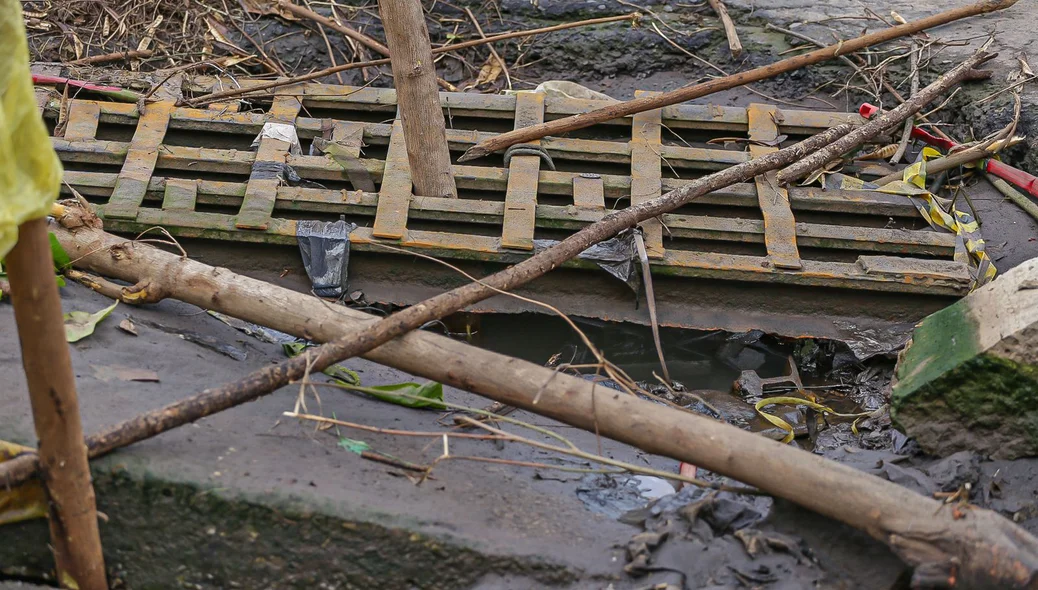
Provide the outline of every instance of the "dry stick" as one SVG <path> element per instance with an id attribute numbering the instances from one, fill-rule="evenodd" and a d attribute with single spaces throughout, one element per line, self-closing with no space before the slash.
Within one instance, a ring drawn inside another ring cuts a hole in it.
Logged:
<path id="1" fill-rule="evenodd" d="M 498 53 L 491 43 L 488 48 L 493 57 L 500 65 L 505 76 L 508 88 L 510 91 L 512 88 L 512 83 L 508 69 L 505 62 Z M 464 10 L 475 28 L 481 39 L 486 39 L 486 36 L 478 20 L 469 8 L 465 6 Z"/>
<path id="2" fill-rule="evenodd" d="M 979 145 L 973 146 L 951 154 L 951 155 L 931 160 L 926 163 L 926 174 L 932 176 L 942 172 L 992 156 L 1005 142 L 986 143 Z M 898 171 L 869 182 L 880 186 L 903 179 L 903 171 Z"/>
<path id="3" fill-rule="evenodd" d="M 596 124 L 646 111 L 668 106 L 773 77 L 874 45 L 963 18 L 1006 8 L 1013 5 L 1018 0 L 982 0 L 974 4 L 947 11 L 910 23 L 886 29 L 765 66 L 657 95 L 612 104 L 596 110 L 505 133 L 486 140 L 468 149 L 457 161 L 462 162 L 482 157 L 516 144 L 542 138 L 549 135 L 557 135 Z"/>
<path id="4" fill-rule="evenodd" d="M 99 534 L 94 491 L 92 486 L 68 344 L 65 337 L 60 298 L 54 276 L 51 250 L 45 218 L 22 223 L 19 229 L 19 240 L 6 259 L 15 316 L 39 449 L 38 453 L 41 477 L 46 486 L 51 542 L 61 587 L 88 590 L 100 590 L 108 588 Z"/>
<path id="5" fill-rule="evenodd" d="M 734 24 L 728 12 L 726 7 L 721 0 L 708 0 L 710 5 L 718 16 L 722 23 L 733 58 L 737 58 L 743 53 L 743 48 L 740 41 Z"/>
<path id="6" fill-rule="evenodd" d="M 543 366 L 480 349 L 435 333 L 414 331 L 366 353 L 367 359 L 476 393 L 641 448 L 650 453 L 671 457 L 737 479 L 863 530 L 892 547 L 909 563 L 960 564 L 959 587 L 1022 587 L 1038 567 L 1038 541 L 1003 518 L 987 510 L 969 510 L 961 520 L 941 504 L 886 481 L 702 416 L 671 410 L 633 396 L 617 394 L 595 396 L 594 385 L 583 379 L 559 373 Z M 377 320 L 373 316 L 309 296 L 102 232 L 99 220 L 70 207 L 61 224 L 53 230 L 65 249 L 82 268 L 135 284 L 126 290 L 154 302 L 168 296 L 313 340 L 328 341 L 350 333 L 359 325 L 373 325 Z M 23 481 L 34 472 L 36 455 L 28 455 L 0 464 L 0 483 Z M 114 449 L 95 447 L 106 439 L 92 436 L 92 457 Z M 154 432 L 161 432 L 162 424 L 155 423 Z"/>
<path id="7" fill-rule="evenodd" d="M 350 63 L 294 77 L 249 87 L 217 92 L 184 101 L 177 104 L 192 106 L 214 102 L 241 95 L 322 78 L 342 71 L 390 64 L 389 58 L 371 61 Z M 640 16 L 637 12 L 631 14 L 591 19 L 536 29 L 502 34 L 445 46 L 432 48 L 433 55 L 511 39 L 549 33 L 572 28 L 624 21 L 636 20 Z"/>
<path id="8" fill-rule="evenodd" d="M 389 48 L 376 40 L 366 35 L 306 8 L 292 3 L 288 0 L 280 0 L 278 4 L 279 8 L 283 9 L 299 17 L 310 19 L 324 26 L 332 29 L 352 39 L 384 56 L 390 56 Z"/>
<path id="9" fill-rule="evenodd" d="M 435 197 L 458 198 L 445 129 L 445 121 L 440 101 L 435 68 L 425 16 L 420 0 L 379 0 L 379 8 L 391 54 L 399 117 L 401 121 L 412 181 L 416 195 Z"/>
<path id="10" fill-rule="evenodd" d="M 155 53 L 151 50 L 131 50 L 94 56 L 67 62 L 66 65 L 73 65 L 77 66 L 88 65 L 92 65 L 120 60 L 143 58 L 149 58 Z"/>
<path id="11" fill-rule="evenodd" d="M 822 167 L 870 139 L 899 124 L 962 80 L 969 70 L 996 56 L 985 52 L 986 46 L 954 68 L 940 77 L 907 101 L 871 120 L 833 143 L 784 169 L 778 173 L 777 180 L 784 184 L 798 179 Z"/>
<path id="12" fill-rule="evenodd" d="M 910 101 L 919 91 L 919 61 L 921 57 L 922 47 L 917 46 L 913 43 L 910 53 Z M 911 131 L 915 124 L 915 117 L 911 116 L 905 119 L 901 138 L 896 151 L 889 161 L 893 165 L 898 164 L 902 159 L 908 147 L 911 137 Z M 902 99 L 902 103 L 907 102 Z"/>

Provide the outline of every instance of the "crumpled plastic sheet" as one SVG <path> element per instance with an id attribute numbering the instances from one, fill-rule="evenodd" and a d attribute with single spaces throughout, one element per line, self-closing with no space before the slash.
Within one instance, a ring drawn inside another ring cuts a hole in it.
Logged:
<path id="1" fill-rule="evenodd" d="M 0 0 L 0 258 L 4 257 L 17 242 L 17 227 L 24 222 L 46 216 L 60 188 L 62 169 L 38 110 L 29 65 L 29 57 L 20 2 L 16 0 Z"/>
<path id="2" fill-rule="evenodd" d="M 580 253 L 576 258 L 592 261 L 608 273 L 626 283 L 637 293 L 640 286 L 640 276 L 637 271 L 636 263 L 638 255 L 635 240 L 635 230 L 625 230 L 613 238 L 598 243 Z M 533 241 L 535 254 L 559 243 L 558 241 L 540 239 Z"/>
<path id="3" fill-rule="evenodd" d="M 289 152 L 293 155 L 301 155 L 301 147 L 295 126 L 291 124 L 272 122 L 266 122 L 263 127 L 251 145 L 255 150 L 259 145 L 262 138 L 269 138 L 279 140 L 290 144 Z"/>
<path id="4" fill-rule="evenodd" d="M 304 266 L 312 284 L 314 293 L 319 296 L 337 298 L 346 293 L 348 284 L 347 270 L 349 259 L 349 235 L 358 225 L 342 220 L 331 222 L 304 220 L 297 222 L 297 238 Z"/>
<path id="5" fill-rule="evenodd" d="M 254 162 L 250 175 L 250 180 L 264 180 L 277 179 L 288 184 L 290 186 L 296 186 L 302 182 L 301 178 L 290 165 L 282 162 L 266 161 Z"/>

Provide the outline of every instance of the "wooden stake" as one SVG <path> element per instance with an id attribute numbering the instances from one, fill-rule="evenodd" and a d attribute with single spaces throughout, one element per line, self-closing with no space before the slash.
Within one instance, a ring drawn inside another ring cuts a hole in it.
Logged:
<path id="1" fill-rule="evenodd" d="M 734 24 L 728 12 L 726 7 L 721 0 L 708 0 L 710 5 L 718 16 L 722 23 L 733 58 L 737 58 L 741 56 L 743 49 Z"/>
<path id="2" fill-rule="evenodd" d="M 445 131 L 445 122 L 439 98 L 439 93 L 430 40 L 423 9 L 419 0 L 379 0 L 379 7 L 391 55 L 394 83 L 397 93 L 398 114 L 402 122 L 415 195 L 458 198 Z"/>
<path id="3" fill-rule="evenodd" d="M 668 92 L 613 104 L 596 110 L 501 134 L 469 148 L 457 161 L 464 162 L 483 157 L 516 144 L 542 138 L 549 135 L 557 135 L 637 113 L 664 107 L 773 77 L 874 45 L 971 16 L 1011 7 L 1018 0 L 982 0 L 971 5 L 946 11 L 923 19 L 883 30 L 754 69 Z"/>
<path id="4" fill-rule="evenodd" d="M 108 588 L 99 534 L 94 493 L 91 481 L 68 345 L 66 341 L 60 299 L 55 278 L 46 219 L 24 222 L 19 229 L 19 240 L 6 259 L 15 315 L 39 448 L 39 460 L 42 479 L 47 490 L 51 541 L 61 587 L 82 590 L 102 590 Z"/>

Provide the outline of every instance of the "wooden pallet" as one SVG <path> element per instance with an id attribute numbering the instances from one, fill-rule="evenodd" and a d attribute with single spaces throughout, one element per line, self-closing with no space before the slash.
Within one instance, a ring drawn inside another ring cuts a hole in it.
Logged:
<path id="1" fill-rule="evenodd" d="M 303 83 L 245 103 L 194 108 L 176 106 L 176 91 L 146 106 L 143 116 L 136 105 L 75 99 L 68 102 L 64 134 L 52 141 L 66 167 L 66 184 L 96 202 L 109 230 L 133 232 L 161 225 L 176 236 L 295 245 L 297 219 L 349 219 L 360 226 L 350 236 L 353 249 L 378 251 L 377 240 L 447 258 L 511 262 L 528 255 L 536 238 L 560 238 L 600 218 L 611 209 L 653 198 L 705 173 L 736 164 L 837 124 L 859 121 L 857 114 L 803 111 L 758 104 L 745 108 L 682 104 L 603 124 L 567 137 L 546 137 L 540 143 L 558 169 L 550 170 L 539 156 L 514 155 L 506 169 L 500 155 L 453 168 L 461 199 L 413 196 L 402 130 L 394 121 L 396 99 L 393 90 Z M 705 196 L 678 211 L 643 223 L 653 274 L 958 296 L 969 289 L 970 275 L 964 254 L 956 251 L 955 236 L 928 229 L 907 197 L 871 192 L 831 191 L 805 187 L 781 188 L 769 174 Z M 441 93 L 453 155 L 496 133 L 594 109 L 602 102 L 520 94 L 511 96 Z M 270 122 L 295 125 L 303 153 L 293 154 L 287 142 L 267 136 L 251 149 L 252 139 Z M 305 182 L 294 187 L 269 176 L 269 169 L 287 163 Z M 335 155 L 307 155 L 313 141 L 336 144 Z M 43 110 L 52 118 L 56 111 L 53 99 Z"/>

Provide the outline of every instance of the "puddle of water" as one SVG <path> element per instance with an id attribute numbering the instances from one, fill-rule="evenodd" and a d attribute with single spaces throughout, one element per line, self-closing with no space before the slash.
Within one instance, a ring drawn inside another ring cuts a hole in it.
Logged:
<path id="1" fill-rule="evenodd" d="M 763 378 L 784 375 L 792 347 L 760 334 L 734 334 L 663 328 L 661 332 L 661 341 L 671 378 L 681 383 L 688 389 L 711 389 L 728 391 L 743 370 L 755 370 Z M 574 364 L 594 363 L 595 359 L 576 333 L 561 318 L 540 314 L 494 314 L 480 315 L 466 314 L 452 319 L 450 328 L 453 332 L 465 334 L 471 343 L 483 348 L 543 365 L 554 355 L 559 354 L 559 362 Z M 635 380 L 656 383 L 653 373 L 662 374 L 650 327 L 574 318 L 575 322 L 606 358 L 628 373 Z"/>

